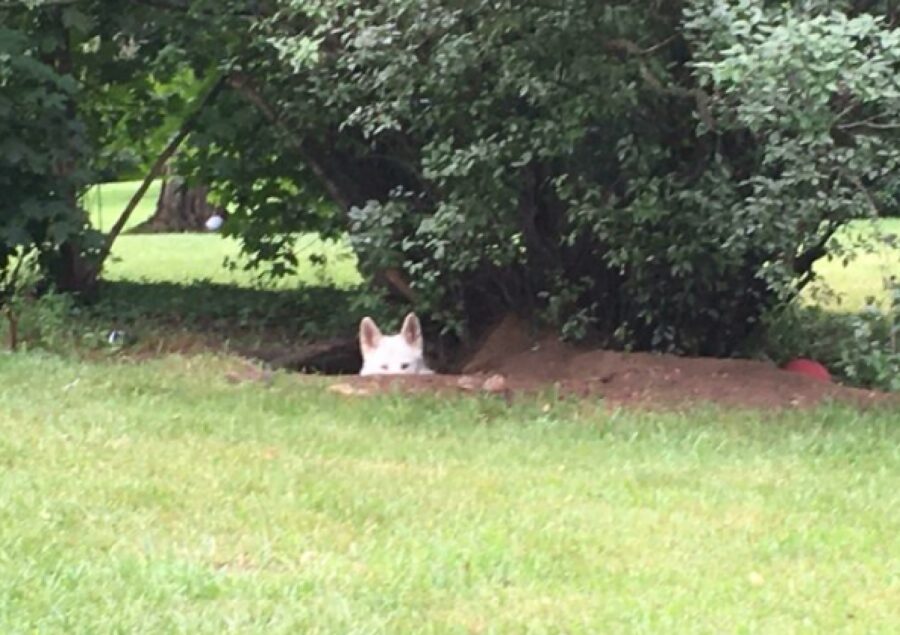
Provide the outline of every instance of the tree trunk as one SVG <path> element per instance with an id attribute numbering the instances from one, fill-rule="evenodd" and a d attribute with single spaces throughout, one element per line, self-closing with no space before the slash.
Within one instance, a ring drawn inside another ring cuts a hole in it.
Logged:
<path id="1" fill-rule="evenodd" d="M 210 204 L 207 199 L 209 189 L 204 186 L 189 187 L 181 176 L 167 176 L 163 182 L 157 202 L 156 210 L 153 216 L 133 229 L 132 233 L 192 232 L 205 230 L 205 224 L 208 218 L 216 214 L 224 217 L 226 213 L 224 209 Z"/>
<path id="2" fill-rule="evenodd" d="M 82 236 L 72 236 L 63 242 L 52 252 L 47 252 L 43 257 L 43 270 L 47 272 L 47 277 L 40 286 L 44 288 L 52 284 L 56 291 L 75 294 L 87 299 L 93 297 L 96 290 L 96 278 L 92 273 L 92 263 L 84 248 L 85 244 Z M 45 60 L 61 76 L 75 76 L 71 47 L 71 35 L 65 19 L 64 6 L 53 7 L 49 18 L 56 25 L 58 40 L 55 48 L 49 52 Z M 80 215 L 80 220 L 87 226 L 87 213 L 80 207 L 75 185 L 69 178 L 78 167 L 77 162 L 85 159 L 75 147 L 68 147 L 61 158 L 55 162 L 54 171 L 63 184 L 62 196 L 74 214 Z M 78 105 L 74 96 L 70 95 L 66 101 L 67 116 L 73 120 L 79 119 Z"/>

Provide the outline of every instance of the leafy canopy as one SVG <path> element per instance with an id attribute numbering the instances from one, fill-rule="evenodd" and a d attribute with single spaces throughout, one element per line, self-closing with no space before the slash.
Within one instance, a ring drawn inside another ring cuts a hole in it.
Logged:
<path id="1" fill-rule="evenodd" d="M 477 0 L 356 2 L 345 0 L 279 2 L 278 10 L 249 21 L 252 40 L 235 59 L 239 87 L 209 115 L 211 125 L 195 140 L 193 166 L 238 211 L 230 227 L 261 260 L 293 266 L 289 231 L 311 230 L 333 235 L 348 228 L 366 273 L 400 268 L 412 283 L 417 303 L 434 318 L 462 333 L 510 309 L 535 312 L 570 336 L 594 334 L 621 345 L 727 355 L 742 348 L 765 312 L 788 303 L 811 278 L 814 260 L 843 248 L 830 239 L 849 220 L 873 215 L 887 193 L 898 159 L 898 31 L 889 24 L 889 5 L 705 0 L 635 3 L 586 0 L 501 2 Z"/>
<path id="2" fill-rule="evenodd" d="M 127 2 L 128 12 L 96 0 L 87 3 L 20 9 L 16 29 L 31 36 L 59 25 L 78 45 L 51 48 L 68 118 L 93 149 L 77 165 L 96 174 L 129 153 L 146 156 L 139 139 L 156 139 L 180 107 L 179 77 L 224 78 L 228 86 L 202 114 L 181 159 L 180 171 L 204 181 L 234 210 L 226 230 L 241 237 L 254 262 L 284 273 L 297 265 L 293 249 L 295 232 L 313 231 L 332 238 L 349 232 L 364 274 L 408 279 L 419 310 L 458 334 L 471 332 L 510 309 L 535 314 L 570 337 L 593 335 L 615 345 L 709 354 L 741 352 L 765 313 L 788 303 L 811 279 L 813 262 L 847 247 L 831 238 L 848 221 L 873 215 L 898 188 L 898 37 L 896 8 L 890 2 L 789 2 L 703 0 L 634 2 L 583 0 L 384 0 L 274 0 Z M 48 139 L 28 143 L 48 156 L 57 150 Z M 35 134 L 42 132 L 41 113 L 35 110 Z"/>

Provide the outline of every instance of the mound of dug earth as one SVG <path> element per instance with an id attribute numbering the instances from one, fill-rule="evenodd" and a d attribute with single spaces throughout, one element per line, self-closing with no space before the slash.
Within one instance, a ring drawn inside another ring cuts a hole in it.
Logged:
<path id="1" fill-rule="evenodd" d="M 664 407 L 706 402 L 730 406 L 768 409 L 812 406 L 829 399 L 852 402 L 858 405 L 896 403 L 900 400 L 879 392 L 851 388 L 782 370 L 770 363 L 752 360 L 692 358 L 642 353 L 625 353 L 602 350 L 587 350 L 563 343 L 556 338 L 531 334 L 525 325 L 514 318 L 508 318 L 493 329 L 461 369 L 461 374 L 407 377 L 344 377 L 331 388 L 345 394 L 366 394 L 393 387 L 406 391 L 484 391 L 509 395 L 518 392 L 532 392 L 554 387 L 562 394 L 603 397 L 610 404 L 639 404 Z"/>

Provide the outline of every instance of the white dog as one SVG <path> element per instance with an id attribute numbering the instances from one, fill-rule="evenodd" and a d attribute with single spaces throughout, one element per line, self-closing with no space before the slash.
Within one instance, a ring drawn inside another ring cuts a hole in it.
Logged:
<path id="1" fill-rule="evenodd" d="M 409 313 L 404 320 L 401 330 L 398 334 L 385 336 L 370 317 L 365 317 L 360 321 L 359 334 L 363 365 L 359 375 L 399 374 L 434 374 L 426 365 L 423 354 L 423 337 L 420 322 L 415 313 Z"/>

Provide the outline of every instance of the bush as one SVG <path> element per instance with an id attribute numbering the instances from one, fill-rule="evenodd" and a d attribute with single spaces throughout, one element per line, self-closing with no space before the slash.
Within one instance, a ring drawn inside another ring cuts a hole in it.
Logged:
<path id="1" fill-rule="evenodd" d="M 67 320 L 75 308 L 71 296 L 50 291 L 39 294 L 38 287 L 41 282 L 41 275 L 38 250 L 27 251 L 21 248 L 14 252 L 11 258 L 12 265 L 4 271 L 0 269 L 0 288 L 2 292 L 2 313 L 3 319 L 0 323 L 0 334 L 6 347 L 11 350 L 22 348 L 43 348 L 58 351 L 68 347 L 72 341 L 71 329 Z"/>
<path id="2" fill-rule="evenodd" d="M 830 313 L 815 307 L 792 307 L 782 312 L 769 323 L 764 351 L 774 362 L 783 363 L 795 357 L 808 357 L 823 363 L 840 379 L 852 385 L 892 391 L 900 391 L 900 284 L 897 280 L 890 281 L 891 301 L 887 309 L 880 309 L 871 302 L 860 312 L 853 314 Z"/>
<path id="3" fill-rule="evenodd" d="M 25 303 L 21 307 L 19 315 L 19 331 L 20 345 L 29 349 L 38 348 L 56 352 L 63 352 L 71 349 L 76 340 L 72 327 L 71 317 L 76 307 L 71 295 L 48 292 Z"/>
<path id="4" fill-rule="evenodd" d="M 594 336 L 614 345 L 724 356 L 742 349 L 766 312 L 789 303 L 810 278 L 815 260 L 848 247 L 829 240 L 850 219 L 876 214 L 885 177 L 897 169 L 900 149 L 890 124 L 900 117 L 896 80 L 900 54 L 900 31 L 888 27 L 873 3 L 773 3 L 712 0 L 636 3 L 577 0 L 509 3 L 322 0 L 288 5 L 253 32 L 252 55 L 231 84 L 237 88 L 210 111 L 186 161 L 237 210 L 229 227 L 258 258 L 293 267 L 288 231 L 351 232 L 363 271 L 372 276 L 391 267 L 406 272 L 420 310 L 458 334 L 477 329 L 508 310 L 537 315 L 571 337 Z M 321 204 L 323 197 L 338 206 L 337 215 Z"/>
<path id="5" fill-rule="evenodd" d="M 77 194 L 88 182 L 88 174 L 78 166 L 87 150 L 83 124 L 68 110 L 77 88 L 71 75 L 61 73 L 46 59 L 50 57 L 42 47 L 49 47 L 55 38 L 42 39 L 6 26 L 6 8 L 0 6 L 0 140 L 0 295 L 0 308 L 13 296 L 17 266 L 23 255 L 37 253 L 42 267 L 64 266 L 54 252 L 71 239 L 86 233 L 86 217 L 77 205 Z"/>
<path id="6" fill-rule="evenodd" d="M 189 93 L 190 87 L 176 80 L 189 75 L 179 52 L 170 46 L 165 29 L 170 20 L 179 25 L 184 21 L 145 3 L 121 3 L 104 0 L 86 3 L 50 0 L 0 1 L 0 230 L 0 276 L 11 263 L 11 254 L 20 248 L 38 249 L 42 274 L 48 286 L 89 296 L 95 289 L 103 258 L 103 239 L 90 228 L 90 219 L 79 203 L 90 184 L 157 155 L 172 129 L 171 116 L 183 113 L 185 105 L 179 90 Z"/>

